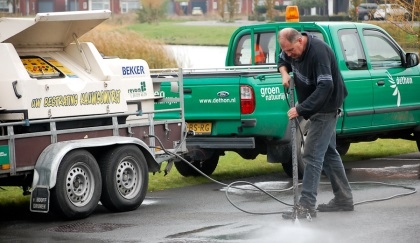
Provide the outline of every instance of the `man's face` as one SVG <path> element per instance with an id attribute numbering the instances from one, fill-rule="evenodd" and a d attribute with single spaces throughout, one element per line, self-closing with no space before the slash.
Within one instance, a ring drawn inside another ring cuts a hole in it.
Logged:
<path id="1" fill-rule="evenodd" d="M 280 45 L 283 52 L 285 52 L 286 55 L 294 59 L 295 59 L 299 58 L 302 54 L 304 50 L 303 41 L 302 37 L 298 38 L 297 40 L 292 43 L 287 40 L 287 39 L 280 37 L 279 40 Z"/>

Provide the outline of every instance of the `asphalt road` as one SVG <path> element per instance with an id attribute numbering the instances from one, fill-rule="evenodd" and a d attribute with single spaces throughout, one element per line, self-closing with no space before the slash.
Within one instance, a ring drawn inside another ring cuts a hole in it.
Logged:
<path id="1" fill-rule="evenodd" d="M 304 219 L 294 221 L 281 219 L 281 214 L 263 214 L 290 210 L 289 206 L 284 205 L 259 192 L 231 188 L 228 194 L 231 200 L 239 207 L 252 213 L 246 213 L 233 206 L 226 198 L 226 187 L 213 183 L 149 193 L 143 205 L 135 211 L 122 213 L 110 213 L 101 206 L 89 218 L 76 221 L 63 221 L 50 215 L 23 213 L 18 212 L 25 209 L 16 209 L 16 214 L 21 216 L 6 220 L 0 216 L 0 242 L 126 242 L 171 243 L 206 242 L 229 243 L 238 242 L 251 243 L 292 242 L 296 243 L 317 242 L 327 243 L 338 242 L 348 243 L 381 242 L 417 242 L 420 237 L 420 194 L 417 192 L 407 196 L 401 196 L 388 200 L 379 199 L 412 192 L 411 188 L 420 190 L 419 170 L 420 152 L 391 158 L 356 162 L 345 165 L 353 168 L 347 172 L 351 182 L 356 203 L 368 200 L 379 200 L 379 201 L 355 205 L 355 212 L 318 213 L 318 216 L 311 221 Z M 291 187 L 291 180 L 284 174 L 272 174 L 272 175 L 245 179 L 265 189 L 278 189 Z M 322 185 L 319 189 L 318 199 L 320 203 L 327 202 L 332 196 L 329 185 Z M 291 190 L 284 192 L 271 192 L 280 200 L 293 205 L 293 194 Z M 396 186 L 382 184 L 368 183 L 372 182 L 391 183 Z M 326 180 L 323 176 L 322 181 Z"/>

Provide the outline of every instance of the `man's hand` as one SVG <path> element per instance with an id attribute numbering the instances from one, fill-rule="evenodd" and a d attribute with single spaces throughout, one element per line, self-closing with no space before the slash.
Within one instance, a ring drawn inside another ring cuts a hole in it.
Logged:
<path id="1" fill-rule="evenodd" d="M 285 88 L 289 88 L 290 84 L 290 75 L 286 74 L 288 75 L 282 75 L 282 83 Z"/>
<path id="2" fill-rule="evenodd" d="M 289 120 L 291 120 L 299 116 L 299 115 L 295 107 L 292 107 L 287 113 Z"/>
<path id="3" fill-rule="evenodd" d="M 282 77 L 282 83 L 285 88 L 289 88 L 290 84 L 290 82 L 289 84 L 291 78 L 288 72 L 287 71 L 286 67 L 283 66 L 279 68 L 279 72 L 281 73 Z"/>

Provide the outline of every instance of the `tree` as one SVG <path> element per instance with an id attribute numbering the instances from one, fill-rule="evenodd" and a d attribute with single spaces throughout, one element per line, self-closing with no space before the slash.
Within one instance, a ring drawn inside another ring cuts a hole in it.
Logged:
<path id="1" fill-rule="evenodd" d="M 225 15 L 224 17 L 225 11 L 225 7 L 227 0 L 218 0 L 218 6 L 217 4 L 218 10 L 218 12 L 222 19 L 223 22 L 225 19 Z"/>
<path id="2" fill-rule="evenodd" d="M 258 0 L 253 0 L 253 11 L 254 19 L 257 20 L 258 18 L 258 10 L 257 12 L 258 6 Z"/>
<path id="3" fill-rule="evenodd" d="M 141 23 L 143 23 L 148 22 L 146 23 L 158 22 L 165 17 L 166 9 L 166 0 L 142 0 L 141 3 L 142 4 L 141 8 L 137 11 L 138 18 Z"/>
<path id="4" fill-rule="evenodd" d="M 352 21 L 356 21 L 358 20 L 357 11 L 357 7 L 360 5 L 361 1 L 362 0 L 351 0 L 351 4 L 349 8 L 349 15 Z"/>
<path id="5" fill-rule="evenodd" d="M 306 13 L 306 10 L 311 8 L 318 7 L 323 7 L 325 5 L 325 1 L 323 0 L 293 0 L 293 5 L 297 5 L 299 8 L 304 10 L 304 13 Z"/>
<path id="6" fill-rule="evenodd" d="M 399 5 L 407 9 L 410 13 L 410 17 L 406 18 L 403 16 L 391 16 L 388 18 L 386 18 L 386 21 L 394 25 L 408 34 L 414 36 L 413 40 L 409 40 L 414 47 L 415 44 L 419 54 L 420 52 L 420 45 L 419 47 L 420 39 L 420 29 L 414 27 L 414 22 L 419 20 L 420 10 L 420 0 L 395 0 L 394 3 Z"/>
<path id="7" fill-rule="evenodd" d="M 235 13 L 237 12 L 237 5 L 236 0 L 227 0 L 227 8 L 229 15 L 229 22 L 233 22 L 234 20 Z"/>
<path id="8" fill-rule="evenodd" d="M 266 15 L 268 20 L 270 21 L 274 21 L 274 14 L 275 16 L 274 2 L 276 1 L 272 0 L 265 0 L 265 4 L 267 9 L 267 15 Z"/>

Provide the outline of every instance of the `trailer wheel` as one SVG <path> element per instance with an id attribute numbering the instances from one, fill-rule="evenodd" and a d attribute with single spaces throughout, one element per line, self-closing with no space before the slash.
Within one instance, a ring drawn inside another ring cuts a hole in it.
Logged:
<path id="1" fill-rule="evenodd" d="M 305 166 L 303 160 L 302 161 L 302 156 L 304 148 L 304 141 L 306 137 L 306 135 L 308 131 L 310 121 L 308 120 L 301 120 L 299 124 L 299 128 L 296 129 L 296 140 L 297 152 L 298 174 L 298 178 L 301 179 L 303 178 L 303 174 Z M 290 151 L 286 153 L 289 155 L 285 162 L 282 163 L 283 169 L 286 174 L 290 177 L 292 178 L 293 176 L 293 167 L 292 150 L 292 146 L 290 142 L 290 144 L 285 146 L 285 150 L 286 149 Z"/>
<path id="2" fill-rule="evenodd" d="M 104 206 L 108 209 L 115 212 L 131 211 L 137 209 L 143 201 L 146 195 L 148 184 L 148 173 L 146 160 L 140 149 L 134 145 L 123 145 L 110 150 L 103 156 L 100 162 L 101 173 L 103 180 L 101 201 Z"/>
<path id="3" fill-rule="evenodd" d="M 88 217 L 95 209 L 98 204 L 101 194 L 101 190 L 102 184 L 99 167 L 94 157 L 87 150 L 74 150 L 66 154 L 62 160 L 58 169 L 57 176 L 57 182 L 55 186 L 51 191 L 51 205 L 53 210 L 69 219 L 79 219 Z"/>
<path id="4" fill-rule="evenodd" d="M 211 157 L 203 161 L 193 161 L 189 163 L 206 175 L 211 175 L 215 170 L 218 164 L 219 159 L 219 155 L 218 153 L 214 153 Z M 189 165 L 184 161 L 180 161 L 175 163 L 175 166 L 178 171 L 181 175 L 185 177 L 192 176 L 201 176 L 202 174 L 197 171 Z"/>

